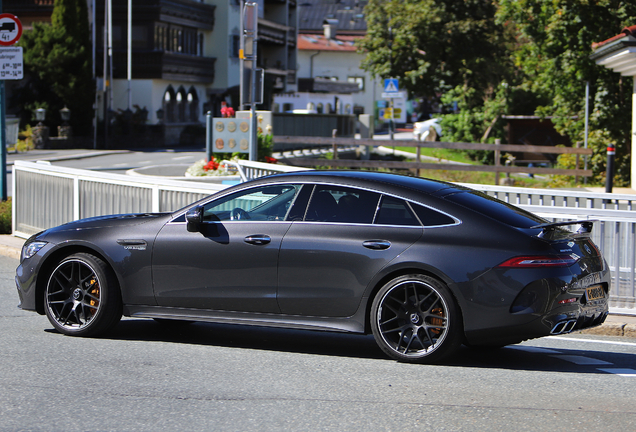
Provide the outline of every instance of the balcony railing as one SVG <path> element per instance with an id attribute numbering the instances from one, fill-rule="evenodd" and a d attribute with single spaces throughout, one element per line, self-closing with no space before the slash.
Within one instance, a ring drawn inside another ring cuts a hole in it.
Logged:
<path id="1" fill-rule="evenodd" d="M 161 51 L 133 51 L 132 62 L 132 74 L 134 79 L 161 79 L 191 82 L 210 83 L 215 79 L 215 58 Z M 113 74 L 115 78 L 125 78 L 127 69 L 127 53 L 123 51 L 115 51 L 113 59 Z M 98 52 L 96 66 L 98 71 L 102 69 L 103 53 Z"/>

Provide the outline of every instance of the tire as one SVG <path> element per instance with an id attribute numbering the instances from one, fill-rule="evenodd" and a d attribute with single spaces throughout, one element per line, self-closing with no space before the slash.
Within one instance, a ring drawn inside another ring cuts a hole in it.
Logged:
<path id="1" fill-rule="evenodd" d="M 452 355 L 462 343 L 463 333 L 461 313 L 447 287 L 436 279 L 421 275 L 406 275 L 394 279 L 382 287 L 372 302 L 370 321 L 372 332 L 377 344 L 388 356 L 399 361 L 414 363 L 434 363 Z"/>
<path id="2" fill-rule="evenodd" d="M 45 310 L 47 317 L 56 330 L 63 334 L 77 336 L 97 336 L 113 328 L 120 321 L 122 314 L 122 302 L 118 284 L 113 271 L 104 261 L 93 255 L 86 253 L 77 253 L 64 258 L 55 268 L 52 272 L 47 283 L 44 295 Z"/>

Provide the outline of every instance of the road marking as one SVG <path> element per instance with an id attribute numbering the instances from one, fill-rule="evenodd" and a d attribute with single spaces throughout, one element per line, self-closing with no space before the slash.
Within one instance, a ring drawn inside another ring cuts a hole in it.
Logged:
<path id="1" fill-rule="evenodd" d="M 636 347 L 636 343 L 625 342 L 613 341 L 598 340 L 592 339 L 582 339 L 569 337 L 555 336 L 549 336 L 550 339 L 556 339 L 561 340 L 581 342 L 592 343 L 609 344 L 613 345 L 632 346 Z"/>
<path id="2" fill-rule="evenodd" d="M 593 358 L 581 356 L 573 355 L 553 355 L 550 357 L 554 357 L 579 365 L 612 365 L 613 363 Z"/>
<path id="3" fill-rule="evenodd" d="M 128 165 L 128 163 L 121 163 L 113 165 L 115 167 L 124 166 Z"/>
<path id="4" fill-rule="evenodd" d="M 623 377 L 636 377 L 636 370 L 632 369 L 609 368 L 608 368 L 599 368 L 598 370 L 609 373 L 617 375 Z"/>
<path id="5" fill-rule="evenodd" d="M 196 157 L 194 156 L 182 156 L 180 157 L 173 157 L 172 160 L 179 160 L 192 159 Z"/>
<path id="6" fill-rule="evenodd" d="M 530 346 L 511 346 L 507 348 L 519 350 L 535 353 L 550 354 L 558 354 L 561 352 L 551 349 L 538 347 Z"/>

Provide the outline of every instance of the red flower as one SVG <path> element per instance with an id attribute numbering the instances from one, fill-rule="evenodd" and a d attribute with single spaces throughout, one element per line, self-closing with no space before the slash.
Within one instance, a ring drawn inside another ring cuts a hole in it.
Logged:
<path id="1" fill-rule="evenodd" d="M 213 171 L 218 169 L 220 164 L 218 163 L 214 157 L 203 167 L 204 172 L 205 171 Z"/>
<path id="2" fill-rule="evenodd" d="M 230 118 L 234 117 L 235 113 L 234 109 L 231 107 L 223 106 L 221 109 L 221 113 L 223 118 Z"/>
<path id="3" fill-rule="evenodd" d="M 265 162 L 267 163 L 276 164 L 278 162 L 277 159 L 269 156 L 265 156 Z"/>

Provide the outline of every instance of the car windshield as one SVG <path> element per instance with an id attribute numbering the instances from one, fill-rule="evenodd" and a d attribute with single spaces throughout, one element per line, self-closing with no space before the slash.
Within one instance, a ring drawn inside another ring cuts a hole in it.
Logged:
<path id="1" fill-rule="evenodd" d="M 489 196 L 479 191 L 465 191 L 456 193 L 443 197 L 447 200 L 463 206 L 496 220 L 511 226 L 526 229 L 548 221 L 534 214 Z"/>

